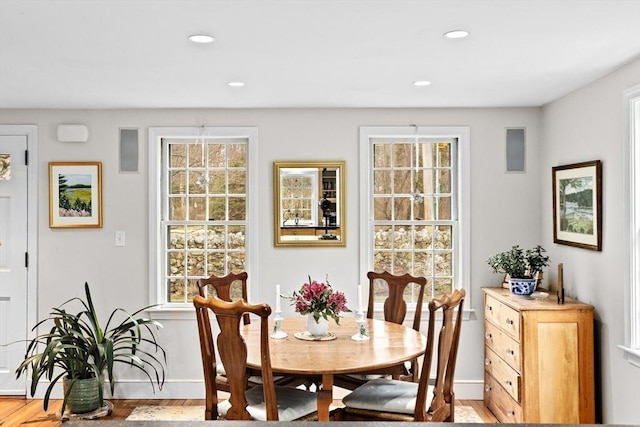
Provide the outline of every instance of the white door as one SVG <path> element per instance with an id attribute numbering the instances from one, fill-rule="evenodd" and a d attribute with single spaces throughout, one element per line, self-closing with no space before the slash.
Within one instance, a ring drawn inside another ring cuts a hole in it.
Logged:
<path id="1" fill-rule="evenodd" d="M 14 372 L 25 355 L 26 343 L 20 343 L 7 346 L 1 345 L 27 339 L 27 305 L 28 273 L 26 261 L 28 238 L 27 222 L 28 218 L 27 205 L 28 168 L 25 162 L 26 151 L 28 147 L 26 135 L 11 136 L 1 135 L 0 140 L 0 395 L 26 395 L 26 378 L 23 374 L 17 381 Z"/>

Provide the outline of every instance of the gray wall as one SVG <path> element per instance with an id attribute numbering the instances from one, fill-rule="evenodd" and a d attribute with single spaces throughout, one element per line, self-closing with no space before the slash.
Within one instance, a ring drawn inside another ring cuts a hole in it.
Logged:
<path id="1" fill-rule="evenodd" d="M 359 187 L 358 126 L 427 125 L 469 126 L 471 130 L 471 272 L 470 319 L 464 325 L 456 378 L 457 398 L 481 399 L 483 375 L 482 286 L 496 286 L 501 278 L 489 272 L 485 258 L 516 243 L 527 247 L 541 242 L 549 250 L 553 263 L 547 283 L 553 285 L 556 262 L 564 262 L 568 294 L 594 304 L 598 315 L 599 347 L 603 366 L 600 379 L 606 423 L 639 422 L 637 401 L 639 383 L 623 380 L 638 377 L 639 370 L 628 366 L 615 346 L 622 343 L 622 286 L 616 253 L 621 249 L 621 221 L 614 216 L 621 206 L 621 194 L 615 192 L 615 180 L 621 180 L 621 90 L 639 79 L 637 63 L 544 108 L 462 109 L 403 109 L 141 110 L 0 110 L 0 124 L 37 124 L 39 129 L 39 216 L 38 225 L 39 251 L 38 316 L 45 316 L 49 308 L 81 292 L 83 282 L 88 281 L 98 299 L 98 310 L 106 314 L 114 305 L 133 309 L 148 304 L 148 278 L 147 128 L 157 126 L 257 126 L 259 134 L 258 174 L 261 185 L 259 194 L 252 196 L 261 213 L 257 222 L 257 268 L 251 275 L 251 300 L 273 303 L 274 286 L 280 282 L 283 294 L 295 290 L 310 273 L 314 278 L 328 274 L 334 286 L 348 288 L 347 297 L 355 302 L 355 284 L 365 282 L 359 271 Z M 294 249 L 273 247 L 272 162 L 278 160 L 320 160 L 325 159 L 347 160 L 347 244 L 346 248 Z M 552 165 L 600 158 L 605 164 L 605 249 L 601 254 L 552 244 L 550 174 Z M 104 223 L 103 229 L 49 229 L 48 224 L 48 161 L 96 160 L 103 161 Z M 198 398 L 204 395 L 195 321 L 177 316 L 162 321 L 165 327 L 160 336 L 169 350 L 168 381 L 162 392 L 154 394 L 135 372 L 124 371 L 116 395 L 129 398 Z M 118 174 L 118 128 L 138 127 L 141 131 L 140 174 Z M 506 127 L 527 127 L 526 174 L 505 174 L 505 131 Z M 56 126 L 65 123 L 84 123 L 91 129 L 88 143 L 57 143 Z M 114 231 L 126 230 L 126 247 L 115 247 Z M 513 216 L 513 206 L 529 206 Z"/>
<path id="2" fill-rule="evenodd" d="M 333 285 L 344 290 L 350 300 L 356 301 L 356 283 L 365 283 L 359 272 L 359 181 L 358 137 L 359 125 L 462 125 L 471 127 L 471 210 L 472 214 L 470 308 L 477 311 L 464 326 L 460 362 L 457 372 L 459 397 L 482 398 L 482 296 L 479 287 L 497 284 L 501 278 L 489 272 L 484 260 L 490 255 L 516 242 L 526 245 L 537 243 L 540 232 L 540 216 L 537 208 L 527 209 L 514 218 L 508 208 L 513 202 L 539 206 L 540 158 L 538 128 L 540 110 L 536 108 L 508 109 L 391 109 L 235 110 L 26 110 L 2 111 L 2 123 L 37 124 L 39 128 L 39 267 L 38 312 L 43 317 L 50 307 L 80 292 L 84 281 L 88 281 L 94 292 L 104 297 L 99 303 L 104 312 L 116 304 L 135 309 L 148 303 L 147 195 L 147 128 L 153 126 L 233 126 L 244 125 L 257 126 L 259 134 L 258 165 L 260 192 L 252 197 L 260 213 L 257 225 L 257 268 L 250 273 L 251 300 L 273 303 L 275 283 L 280 283 L 284 294 L 298 288 L 308 275 L 322 277 L 328 273 Z M 333 159 L 347 160 L 347 246 L 343 248 L 277 248 L 273 247 L 272 162 L 276 160 Z M 48 162 L 55 160 L 99 160 L 103 162 L 104 224 L 102 229 L 49 229 L 48 224 Z M 201 378 L 195 322 L 189 316 L 189 320 L 163 320 L 165 327 L 163 335 L 169 349 L 169 384 L 157 397 L 202 396 L 202 386 L 193 382 Z M 145 137 L 141 143 L 140 174 L 118 174 L 118 129 L 122 127 L 139 127 Z M 526 174 L 505 174 L 505 127 L 527 127 L 528 146 Z M 58 143 L 55 138 L 56 126 L 62 123 L 83 123 L 90 128 L 88 143 Z M 115 247 L 115 230 L 126 231 L 126 247 Z M 144 383 L 136 393 L 151 394 L 149 386 Z M 136 382 L 118 388 L 124 393 L 135 386 Z M 135 373 L 126 372 L 121 378 L 127 378 Z"/>
<path id="3" fill-rule="evenodd" d="M 623 208 L 624 168 L 623 148 L 624 140 L 623 115 L 623 90 L 640 83 L 640 61 L 635 61 L 603 78 L 545 106 L 542 110 L 542 153 L 543 163 L 542 186 L 542 242 L 549 250 L 552 261 L 564 263 L 564 285 L 567 295 L 594 305 L 596 321 L 596 383 L 602 410 L 602 420 L 607 423 L 623 423 L 640 424 L 640 370 L 627 362 L 618 346 L 624 344 L 625 287 L 622 255 L 624 248 Z M 603 167 L 603 251 L 599 252 L 553 244 L 553 235 L 551 185 L 551 168 L 554 166 L 601 159 Z M 552 269 L 550 281 L 557 282 L 557 270 Z"/>

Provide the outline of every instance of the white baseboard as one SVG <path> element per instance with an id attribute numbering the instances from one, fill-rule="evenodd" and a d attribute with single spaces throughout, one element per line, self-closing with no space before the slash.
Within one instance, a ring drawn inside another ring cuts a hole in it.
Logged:
<path id="1" fill-rule="evenodd" d="M 454 386 L 455 398 L 461 400 L 484 400 L 484 380 L 467 380 L 465 381 L 455 381 Z"/>
<path id="2" fill-rule="evenodd" d="M 136 380 L 126 380 L 116 382 L 114 393 L 112 396 L 107 382 L 104 392 L 105 399 L 113 398 L 114 399 L 205 399 L 205 390 L 203 380 L 191 380 L 179 379 L 177 380 L 166 380 L 161 391 L 155 384 L 155 392 L 148 381 Z M 49 383 L 47 382 L 40 382 L 33 398 L 39 399 L 43 398 Z M 60 399 L 63 397 L 62 384 L 60 381 L 54 388 L 51 394 L 51 399 Z"/>

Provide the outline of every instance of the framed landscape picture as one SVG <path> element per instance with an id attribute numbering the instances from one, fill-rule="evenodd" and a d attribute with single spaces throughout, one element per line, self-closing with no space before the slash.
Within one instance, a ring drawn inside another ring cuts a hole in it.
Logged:
<path id="1" fill-rule="evenodd" d="M 102 228 L 102 189 L 101 162 L 49 162 L 49 203 L 50 211 L 49 220 L 51 228 Z"/>
<path id="2" fill-rule="evenodd" d="M 554 243 L 578 247 L 598 251 L 602 251 L 602 166 L 600 160 L 553 167 L 552 170 Z"/>

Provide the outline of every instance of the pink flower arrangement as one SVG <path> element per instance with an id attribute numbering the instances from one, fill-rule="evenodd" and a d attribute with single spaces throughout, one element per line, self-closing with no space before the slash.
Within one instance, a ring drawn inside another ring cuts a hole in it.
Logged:
<path id="1" fill-rule="evenodd" d="M 346 305 L 347 302 L 344 293 L 333 290 L 327 279 L 325 278 L 326 283 L 324 283 L 313 280 L 309 277 L 308 283 L 304 283 L 299 291 L 294 291 L 293 296 L 288 299 L 292 300 L 295 307 L 295 311 L 303 315 L 312 314 L 317 323 L 321 315 L 324 319 L 333 318 L 337 324 L 339 324 L 340 312 L 351 312 Z"/>

